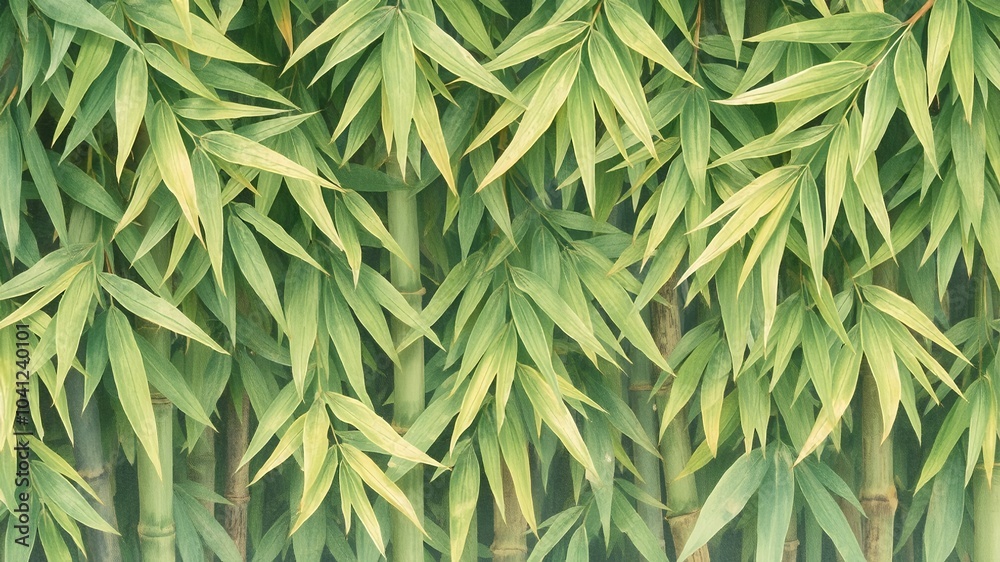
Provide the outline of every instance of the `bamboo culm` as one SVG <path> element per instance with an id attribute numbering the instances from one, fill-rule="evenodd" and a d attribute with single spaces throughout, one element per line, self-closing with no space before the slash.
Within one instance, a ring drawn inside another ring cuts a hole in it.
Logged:
<path id="1" fill-rule="evenodd" d="M 399 191 L 388 193 L 388 224 L 390 233 L 402 248 L 405 260 L 393 255 L 390 261 L 390 277 L 392 283 L 406 299 L 410 306 L 419 313 L 422 309 L 420 266 L 419 230 L 417 200 L 412 193 Z M 425 407 L 424 360 L 423 339 L 418 340 L 399 352 L 400 363 L 394 367 L 394 400 L 393 425 L 403 436 Z M 405 517 L 401 512 L 393 511 L 392 530 L 393 559 L 403 562 L 411 561 L 420 562 L 424 561 L 423 536 L 421 530 Z M 398 484 L 409 500 L 418 516 L 422 519 L 424 508 L 424 493 L 423 468 L 417 464 L 398 480 Z M 399 342 L 409 330 L 406 325 L 394 319 L 391 327 L 394 339 Z"/>

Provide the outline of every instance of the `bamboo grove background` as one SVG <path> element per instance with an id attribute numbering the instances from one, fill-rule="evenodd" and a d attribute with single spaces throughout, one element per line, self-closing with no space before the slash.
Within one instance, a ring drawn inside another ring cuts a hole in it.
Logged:
<path id="1" fill-rule="evenodd" d="M 575 560 L 1000 560 L 1000 487 L 995 485 L 1000 363 L 996 362 L 1000 271 L 1000 4 L 992 0 L 459 0 L 119 0 L 6 0 L 0 12 L 0 427 L 0 493 L 4 559 L 93 560 Z M 28 324 L 31 335 L 31 550 L 15 544 L 15 324 Z"/>

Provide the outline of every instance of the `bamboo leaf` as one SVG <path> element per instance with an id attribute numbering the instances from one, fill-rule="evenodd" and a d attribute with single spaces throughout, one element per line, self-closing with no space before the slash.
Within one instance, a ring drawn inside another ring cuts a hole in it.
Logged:
<path id="1" fill-rule="evenodd" d="M 450 551 L 452 560 L 460 560 L 461 555 L 465 548 L 472 520 L 478 503 L 480 487 L 480 469 L 478 459 L 472 447 L 467 447 L 458 457 L 449 480 L 449 529 Z M 473 540 L 479 541 L 473 536 Z"/>
<path id="2" fill-rule="evenodd" d="M 356 471 L 365 483 L 411 521 L 424 534 L 424 528 L 410 502 L 400 488 L 386 476 L 370 458 L 359 450 L 349 444 L 344 443 L 339 446 L 344 459 L 352 469 Z"/>
<path id="3" fill-rule="evenodd" d="M 908 119 L 916 135 L 924 149 L 924 154 L 936 171 L 938 165 L 933 130 L 928 109 L 925 69 L 921 57 L 921 49 L 912 33 L 908 32 L 903 35 L 894 58 L 894 69 L 897 88 Z"/>
<path id="4" fill-rule="evenodd" d="M 131 327 L 123 313 L 115 307 L 108 311 L 106 326 L 108 353 L 121 406 L 140 443 L 151 461 L 158 475 L 162 475 L 156 426 L 145 367 Z"/>
<path id="5" fill-rule="evenodd" d="M 487 174 L 479 183 L 480 190 L 487 186 L 506 172 L 521 159 L 549 127 L 568 96 L 576 78 L 580 63 L 581 49 L 573 47 L 554 61 L 545 72 L 534 95 L 526 108 L 521 124 L 510 143 Z"/>
<path id="6" fill-rule="evenodd" d="M 181 335 L 187 336 L 203 344 L 219 353 L 228 353 L 221 347 L 196 324 L 163 299 L 150 293 L 136 283 L 108 273 L 100 273 L 98 279 L 102 287 L 122 306 L 138 316 Z"/>
<path id="7" fill-rule="evenodd" d="M 604 6 L 608 21 L 618 38 L 635 51 L 656 62 L 673 74 L 701 88 L 695 80 L 681 65 L 664 45 L 657 34 L 650 26 L 646 19 L 637 12 L 630 6 L 620 0 L 608 0 Z"/>
<path id="8" fill-rule="evenodd" d="M 841 556 L 846 560 L 852 562 L 860 562 L 866 560 L 857 540 L 849 525 L 843 512 L 814 474 L 808 464 L 799 465 L 796 480 L 812 514 L 826 534 L 830 537 Z"/>
<path id="9" fill-rule="evenodd" d="M 924 536 L 924 556 L 930 562 L 944 562 L 955 548 L 964 517 L 965 509 L 965 481 L 962 474 L 961 463 L 957 455 L 951 455 L 942 470 L 935 478 L 927 508 L 926 526 L 935 532 Z"/>
<path id="10" fill-rule="evenodd" d="M 892 15 L 882 12 L 847 12 L 825 17 L 810 19 L 794 23 L 768 31 L 748 39 L 752 42 L 781 41 L 823 44 L 834 43 L 850 43 L 876 41 L 889 38 L 902 27 L 902 23 Z"/>
<path id="11" fill-rule="evenodd" d="M 384 420 L 358 400 L 344 395 L 331 392 L 325 392 L 323 397 L 336 417 L 349 424 L 354 426 L 377 446 L 387 452 L 407 460 L 439 467 L 443 466 L 423 452 L 405 440 Z"/>
<path id="12" fill-rule="evenodd" d="M 901 381 L 895 354 L 890 341 L 886 341 L 881 335 L 886 333 L 889 328 L 885 326 L 886 320 L 882 317 L 881 313 L 866 307 L 862 309 L 861 330 L 861 336 L 863 349 L 878 390 L 879 401 L 882 417 L 883 441 L 887 438 L 892 428 L 898 409 L 901 390 Z"/>
<path id="13" fill-rule="evenodd" d="M 770 466 L 759 490 L 756 560 L 780 560 L 791 516 L 795 491 L 793 465 L 785 447 L 775 447 L 772 454 Z"/>
<path id="14" fill-rule="evenodd" d="M 766 460 L 760 449 L 756 449 L 734 461 L 719 480 L 700 511 L 698 519 L 678 559 L 685 559 L 708 542 L 722 527 L 742 511 L 747 502 L 762 484 L 768 468 Z"/>
<path id="15" fill-rule="evenodd" d="M 174 195 L 188 223 L 195 232 L 200 234 L 198 223 L 199 213 L 194 175 L 188 152 L 181 137 L 176 120 L 172 111 L 165 101 L 159 101 L 154 108 L 148 124 L 150 144 L 164 183 Z"/>
<path id="16" fill-rule="evenodd" d="M 47 464 L 43 462 L 33 464 L 31 468 L 31 475 L 37 486 L 53 504 L 59 507 L 75 520 L 91 528 L 118 536 L 118 531 L 104 520 L 75 488 Z"/>
<path id="17" fill-rule="evenodd" d="M 225 131 L 220 130 L 207 133 L 199 138 L 199 145 L 211 154 L 227 162 L 309 182 L 314 182 L 330 188 L 339 188 L 339 186 L 311 172 L 300 164 L 271 149 L 245 137 Z"/>
<path id="18" fill-rule="evenodd" d="M 497 57 L 483 65 L 486 70 L 491 71 L 499 70 L 513 66 L 553 51 L 558 47 L 572 40 L 590 27 L 585 22 L 575 21 L 568 21 L 545 26 L 526 35 L 505 50 Z"/>
<path id="19" fill-rule="evenodd" d="M 853 84 L 868 73 L 867 65 L 852 61 L 834 61 L 815 65 L 771 84 L 745 92 L 728 99 L 716 100 L 716 103 L 731 105 L 751 105 L 800 100 L 840 90 Z M 899 79 L 897 73 L 897 84 Z"/>
<path id="20" fill-rule="evenodd" d="M 334 40 L 343 32 L 351 27 L 380 3 L 378 0 L 350 0 L 340 6 L 321 24 L 306 37 L 291 54 L 283 72 L 285 72 L 298 61 L 324 43 Z"/>
<path id="21" fill-rule="evenodd" d="M 122 43 L 132 49 L 138 50 L 139 48 L 125 33 L 97 8 L 85 0 L 33 0 L 33 4 L 43 13 L 57 22 L 73 27 L 86 29 Z"/>
<path id="22" fill-rule="evenodd" d="M 12 116 L 12 112 L 8 110 L 0 113 L 0 181 L 4 187 L 0 196 L 0 220 L 3 224 L 6 243 L 12 260 L 18 245 L 20 222 L 22 157 L 21 141 Z"/>
<path id="23" fill-rule="evenodd" d="M 387 146 L 391 147 L 394 139 L 396 144 L 396 153 L 401 176 L 405 181 L 409 134 L 416 94 L 416 77 L 414 53 L 406 18 L 394 17 L 385 34 L 381 49 L 383 78 L 382 82 L 392 124 L 392 137 L 386 139 Z"/>
<path id="24" fill-rule="evenodd" d="M 546 424 L 560 440 L 569 452 L 583 467 L 587 472 L 588 479 L 594 482 L 599 482 L 599 475 L 586 445 L 573 418 L 565 404 L 550 385 L 546 384 L 540 373 L 530 367 L 518 364 L 517 375 L 538 415 L 544 420 Z"/>
<path id="25" fill-rule="evenodd" d="M 260 298 L 272 316 L 283 330 L 287 330 L 287 325 L 272 274 L 257 242 L 249 228 L 232 214 L 228 222 L 228 230 L 230 245 L 243 274 L 254 291 Z"/>
<path id="26" fill-rule="evenodd" d="M 449 35 L 443 31 L 433 22 L 422 15 L 408 11 L 406 17 L 414 45 L 433 60 L 469 83 L 485 91 L 496 94 L 507 99 L 512 99 L 513 95 L 499 80 L 479 64 L 470 53 Z"/>
<path id="27" fill-rule="evenodd" d="M 882 312 L 894 318 L 913 330 L 933 341 L 957 357 L 969 362 L 958 349 L 933 323 L 914 303 L 900 296 L 888 289 L 875 285 L 864 285 L 863 289 L 867 301 Z"/>

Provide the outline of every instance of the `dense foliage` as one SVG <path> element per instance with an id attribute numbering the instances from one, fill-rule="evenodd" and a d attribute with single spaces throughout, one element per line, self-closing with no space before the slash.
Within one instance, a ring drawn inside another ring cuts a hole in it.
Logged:
<path id="1" fill-rule="evenodd" d="M 0 10 L 0 415 L 0 494 L 4 560 L 380 560 L 624 560 L 628 559 L 891 560 L 1000 559 L 1000 487 L 995 487 L 1000 363 L 996 362 L 1000 267 L 1000 6 L 993 0 L 406 0 L 8 0 Z M 30 487 L 14 479 L 24 447 L 30 447 Z"/>

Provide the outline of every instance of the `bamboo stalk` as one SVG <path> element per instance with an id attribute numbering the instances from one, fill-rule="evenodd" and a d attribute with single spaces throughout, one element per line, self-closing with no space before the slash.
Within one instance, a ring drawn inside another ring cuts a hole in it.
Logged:
<path id="1" fill-rule="evenodd" d="M 657 434 L 657 422 L 653 405 L 648 399 L 651 386 L 654 366 L 642 353 L 633 353 L 632 363 L 633 367 L 629 377 L 629 389 L 632 408 L 644 432 L 655 442 Z M 633 446 L 634 461 L 639 477 L 636 485 L 650 496 L 659 500 L 662 496 L 660 459 L 656 456 L 638 446 Z M 660 509 L 642 502 L 637 502 L 637 512 L 650 530 L 662 550 L 666 549 L 664 530 L 664 514 Z"/>
<path id="2" fill-rule="evenodd" d="M 679 555 L 692 532 L 698 517 L 700 504 L 694 475 L 678 478 L 691 456 L 691 443 L 686 424 L 686 408 L 681 410 L 665 430 L 660 446 L 667 505 L 673 515 L 667 518 L 673 540 L 675 553 Z M 651 325 L 654 339 L 662 355 L 668 357 L 681 338 L 681 326 L 679 300 L 674 287 L 675 281 L 672 277 L 659 292 L 666 304 L 651 303 Z M 710 558 L 707 546 L 703 546 L 687 559 L 693 562 L 708 562 Z M 669 383 L 657 394 L 657 407 L 660 412 L 665 408 L 669 394 Z"/>
<path id="3" fill-rule="evenodd" d="M 114 501 L 114 491 L 110 475 L 111 468 L 104 458 L 104 448 L 102 442 L 100 413 L 96 398 L 92 398 L 84 409 L 83 404 L 84 390 L 83 375 L 72 369 L 65 382 L 71 423 L 74 430 L 74 457 L 77 471 L 96 493 L 98 499 L 86 496 L 91 505 L 103 519 L 117 529 L 118 525 Z M 111 534 L 84 526 L 83 531 L 84 544 L 91 559 L 112 562 L 118 562 L 122 560 L 118 538 Z"/>
<path id="4" fill-rule="evenodd" d="M 1000 465 L 993 467 L 992 487 L 986 478 L 985 468 L 981 467 L 977 468 L 973 482 L 973 507 L 974 517 L 973 560 L 1000 560 L 1000 512 Z"/>
<path id="5" fill-rule="evenodd" d="M 173 516 L 173 404 L 155 389 L 151 389 L 151 398 L 157 433 L 160 474 L 142 447 L 138 447 L 137 466 L 139 485 L 139 515 L 138 532 L 142 559 L 147 562 L 172 562 L 175 558 L 175 528 Z M 170 333 L 163 328 L 140 320 L 139 331 L 163 357 L 169 357 Z"/>
<path id="6" fill-rule="evenodd" d="M 422 308 L 420 268 L 420 236 L 416 196 L 410 193 L 400 191 L 388 193 L 388 224 L 390 233 L 403 250 L 405 261 L 394 254 L 390 259 L 390 277 L 392 283 L 406 299 L 409 305 L 419 313 Z M 394 402 L 393 425 L 403 436 L 425 407 L 424 358 L 423 339 L 418 340 L 399 352 L 400 363 L 394 367 Z M 394 510 L 392 516 L 392 539 L 394 560 L 422 562 L 424 558 L 423 537 L 422 531 L 400 512 Z M 424 479 L 422 466 L 416 465 L 398 480 L 398 484 L 409 500 L 418 516 L 422 521 L 424 509 Z M 394 340 L 398 342 L 409 332 L 409 327 L 393 318 L 392 328 Z"/>
<path id="7" fill-rule="evenodd" d="M 892 560 L 893 550 L 895 514 L 898 502 L 894 478 L 893 453 L 893 436 L 891 431 L 883 442 L 883 423 L 876 381 L 867 362 L 862 369 L 862 425 L 861 429 L 862 451 L 862 480 L 859 500 L 867 517 L 862 523 L 862 546 L 866 559 L 870 562 L 888 562 Z M 895 273 L 887 263 L 875 268 L 874 284 L 892 289 L 895 285 Z"/>
<path id="8" fill-rule="evenodd" d="M 785 542 L 783 546 L 782 562 L 796 562 L 797 560 L 799 547 L 797 518 L 793 515 L 790 520 Z"/>
<path id="9" fill-rule="evenodd" d="M 502 474 L 504 505 L 504 509 L 502 513 L 498 505 L 494 504 L 494 540 L 490 548 L 494 558 L 494 562 L 525 562 L 527 555 L 526 533 L 528 525 L 521 510 L 515 490 L 512 477 L 506 463 L 502 463 Z"/>
<path id="10" fill-rule="evenodd" d="M 247 545 L 247 505 L 249 501 L 249 464 L 240 467 L 239 463 L 247 449 L 249 434 L 249 424 L 250 406 L 248 397 L 244 390 L 238 398 L 238 410 L 232 399 L 225 399 L 227 413 L 225 417 L 227 434 L 226 453 L 226 464 L 227 476 L 224 496 L 231 504 L 224 506 L 224 527 L 234 542 L 243 559 L 246 559 Z"/>

